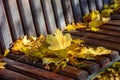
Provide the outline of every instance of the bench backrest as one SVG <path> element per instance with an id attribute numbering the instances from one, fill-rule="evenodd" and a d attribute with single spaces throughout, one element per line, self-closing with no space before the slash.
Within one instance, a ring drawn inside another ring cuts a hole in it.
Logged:
<path id="1" fill-rule="evenodd" d="M 86 13 L 88 13 L 94 10 L 100 10 L 102 9 L 104 4 L 110 4 L 111 0 L 0 0 L 0 52 L 2 52 L 2 54 L 7 47 L 8 49 L 10 44 L 21 36 L 25 35 L 32 36 L 40 36 L 38 35 L 43 34 L 45 35 L 54 32 L 56 28 L 63 29 L 64 29 L 65 25 L 73 22 L 77 22 L 82 21 L 82 16 Z"/>

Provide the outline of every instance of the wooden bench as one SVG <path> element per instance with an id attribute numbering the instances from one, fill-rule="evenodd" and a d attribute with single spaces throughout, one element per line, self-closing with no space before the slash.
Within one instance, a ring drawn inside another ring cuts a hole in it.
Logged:
<path id="1" fill-rule="evenodd" d="M 21 36 L 27 35 L 30 36 L 38 36 L 41 34 L 45 34 L 43 35 L 55 33 L 54 32 L 56 28 L 58 28 L 62 30 L 64 29 L 66 25 L 73 22 L 77 22 L 82 21 L 82 16 L 87 13 L 89 13 L 94 10 L 102 10 L 104 4 L 110 4 L 112 0 L 0 0 L 0 53 L 3 54 L 5 49 L 9 48 L 9 45 L 16 40 Z M 88 76 L 94 73 L 94 71 L 93 68 L 96 68 L 95 72 L 99 69 L 95 67 L 100 67 L 99 63 L 94 63 L 94 67 L 92 67 L 93 63 L 94 62 L 85 62 L 90 64 L 90 69 L 92 69 L 93 71 L 89 70 L 88 69 L 89 72 L 68 66 L 67 67 L 66 69 L 59 73 L 58 74 L 41 69 L 36 68 L 35 66 L 39 67 L 38 66 L 42 68 L 42 64 L 41 67 L 39 62 L 33 66 L 29 66 L 34 64 L 32 63 L 27 63 L 26 60 L 22 59 L 21 61 L 17 62 L 15 58 L 19 58 L 20 57 L 16 55 L 12 56 L 12 55 L 8 58 L 3 59 L 8 63 L 7 68 L 8 69 L 4 69 L 0 70 L 0 76 L 4 76 L 0 78 L 3 79 L 7 80 L 7 79 L 11 80 L 19 79 L 18 75 L 19 76 L 23 79 L 28 80 L 36 80 L 34 79 L 44 80 L 48 79 L 49 80 L 72 80 L 70 79 L 82 80 L 86 79 Z M 120 26 L 119 19 L 115 20 L 112 20 L 108 23 L 104 25 L 103 26 L 99 32 L 94 32 L 83 30 L 79 30 L 75 32 L 71 32 L 72 35 L 76 37 L 84 39 L 86 41 L 86 45 L 95 46 L 103 46 L 110 49 L 118 51 L 119 52 L 114 52 L 114 58 L 110 54 L 110 58 L 104 59 L 107 61 L 102 61 L 106 63 L 106 64 L 111 62 L 112 65 L 112 61 L 115 62 L 115 61 L 111 59 L 115 59 L 117 54 L 117 57 L 119 57 L 120 45 Z M 13 74 L 16 76 L 10 75 L 12 76 L 7 76 L 7 72 L 9 74 Z M 73 70 L 77 71 L 75 73 L 71 73 L 72 69 Z M 114 17 L 111 19 L 115 19 Z M 103 65 L 103 67 L 105 66 L 107 65 Z M 31 69 L 31 71 L 28 70 Z M 65 74 L 64 74 L 62 73 L 67 73 Z M 83 73 L 83 75 L 80 74 Z M 70 75 L 66 75 L 66 74 L 68 74 Z M 52 74 L 50 75 L 47 74 Z"/>
<path id="2" fill-rule="evenodd" d="M 108 0 L 70 0 L 35 0 L 37 1 L 33 0 L 0 0 L 0 38 L 0 46 L 2 50 L 1 49 L 2 53 L 6 48 L 9 48 L 9 44 L 10 44 L 21 36 L 25 35 L 32 36 L 40 36 L 38 35 L 43 34 L 45 35 L 49 33 L 53 33 L 54 32 L 56 28 L 63 29 L 66 25 L 67 24 L 74 22 L 78 22 L 82 20 L 82 16 L 86 13 L 88 13 L 96 9 L 100 10 L 102 9 L 104 4 L 108 4 L 111 2 Z"/>

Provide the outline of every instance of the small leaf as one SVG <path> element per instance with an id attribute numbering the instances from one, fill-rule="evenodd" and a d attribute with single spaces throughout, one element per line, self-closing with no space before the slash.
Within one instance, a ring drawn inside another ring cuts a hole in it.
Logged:
<path id="1" fill-rule="evenodd" d="M 6 49 L 4 54 L 5 58 L 9 53 L 11 51 L 8 49 Z"/>
<path id="2" fill-rule="evenodd" d="M 57 66 L 61 61 L 61 59 L 57 58 L 44 58 L 42 59 L 43 63 L 44 64 L 48 65 L 52 63 L 53 63 Z"/>
<path id="3" fill-rule="evenodd" d="M 3 67 L 7 64 L 4 62 L 0 62 L 0 68 L 4 69 L 6 67 Z"/>
<path id="4" fill-rule="evenodd" d="M 76 30 L 75 26 L 72 25 L 72 24 L 69 24 L 65 27 L 65 30 L 67 30 L 67 31 L 71 31 L 72 29 L 73 31 Z M 74 23 L 73 23 L 74 24 Z"/>

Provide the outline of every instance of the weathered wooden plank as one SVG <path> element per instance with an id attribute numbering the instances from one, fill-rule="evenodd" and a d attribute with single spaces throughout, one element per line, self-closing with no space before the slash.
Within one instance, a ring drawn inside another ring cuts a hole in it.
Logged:
<path id="1" fill-rule="evenodd" d="M 95 0 L 88 0 L 88 3 L 90 12 L 94 11 L 95 10 L 96 10 Z"/>
<path id="2" fill-rule="evenodd" d="M 52 0 L 52 4 L 53 6 L 54 12 L 56 23 L 58 28 L 62 30 L 64 29 L 66 25 L 64 16 L 63 11 L 62 5 L 60 0 Z"/>
<path id="3" fill-rule="evenodd" d="M 84 15 L 88 13 L 89 13 L 89 9 L 87 0 L 80 0 L 81 10 L 83 15 Z"/>
<path id="4" fill-rule="evenodd" d="M 84 40 L 87 45 L 96 46 L 102 46 L 107 48 L 110 49 L 118 51 L 120 51 L 120 47 L 119 49 L 120 45 L 118 43 L 112 42 L 106 40 L 94 38 L 92 37 L 88 37 L 86 34 L 85 36 L 79 33 L 76 34 L 74 31 L 73 33 L 71 33 L 74 38 L 79 38 Z"/>
<path id="5" fill-rule="evenodd" d="M 120 42 L 120 38 L 118 37 L 113 36 L 109 35 L 105 35 L 103 34 L 97 33 L 86 31 L 77 31 L 79 32 L 76 31 L 74 32 L 70 32 L 73 34 L 77 34 L 75 35 L 81 36 L 82 34 L 83 37 L 92 38 L 104 41 L 115 43 L 119 44 Z"/>
<path id="6" fill-rule="evenodd" d="M 116 37 L 120 37 L 120 33 L 119 30 L 113 31 L 115 30 L 102 29 L 96 32 L 93 32 L 93 33 L 100 34 L 112 36 Z M 80 31 L 84 31 L 85 32 L 86 31 L 87 32 L 86 30 L 80 29 L 77 30 Z M 91 32 L 92 33 L 92 31 L 88 31 L 89 32 Z"/>
<path id="7" fill-rule="evenodd" d="M 54 32 L 56 29 L 56 25 L 54 15 L 52 6 L 51 1 L 52 0 L 41 0 L 41 2 L 44 14 L 47 27 L 48 33 L 54 33 Z"/>
<path id="8" fill-rule="evenodd" d="M 37 80 L 33 78 L 32 79 L 29 75 L 29 77 L 18 73 L 7 69 L 0 69 L 0 79 L 3 80 Z"/>
<path id="9" fill-rule="evenodd" d="M 114 31 L 104 30 L 101 29 L 100 31 L 96 32 L 97 33 L 105 34 L 113 36 L 120 37 L 120 32 L 115 31 L 117 32 Z"/>
<path id="10" fill-rule="evenodd" d="M 44 17 L 42 8 L 40 0 L 28 0 L 30 1 L 30 5 L 32 10 L 33 18 L 35 25 L 38 37 L 40 34 L 42 34 L 46 35 L 47 33 L 47 31 Z"/>
<path id="11" fill-rule="evenodd" d="M 58 72 L 58 73 L 65 76 L 71 77 L 77 79 L 81 79 L 79 78 L 84 79 L 88 76 L 88 72 L 84 71 L 85 70 L 80 70 L 71 66 L 67 66 L 63 69 L 61 69 L 63 70 Z M 42 62 L 39 61 L 39 62 L 34 63 L 33 61 L 29 60 L 28 59 L 28 58 L 24 56 L 23 58 L 23 55 L 15 55 L 14 53 L 10 53 L 7 57 L 16 61 L 17 61 L 31 65 L 39 68 L 44 69 L 44 64 L 43 66 Z M 76 71 L 74 73 L 71 71 Z M 69 69 L 70 69 L 70 70 L 69 71 Z"/>
<path id="12" fill-rule="evenodd" d="M 16 0 L 4 0 L 4 3 L 6 10 L 7 17 L 9 22 L 9 26 L 12 34 L 13 40 L 15 40 L 19 38 L 19 37 L 24 35 L 24 34 L 21 22 L 20 17 L 18 10 L 18 9 L 17 5 Z"/>
<path id="13" fill-rule="evenodd" d="M 101 68 L 103 68 L 107 66 L 110 62 L 110 58 L 103 56 L 97 56 L 95 57 L 96 59 L 94 62 L 99 64 Z"/>
<path id="14" fill-rule="evenodd" d="M 82 21 L 82 15 L 81 11 L 80 4 L 79 0 L 71 0 L 71 1 L 73 12 L 75 22 L 79 22 Z"/>
<path id="15" fill-rule="evenodd" d="M 36 62 L 35 65 L 33 61 L 28 59 L 25 55 L 17 55 L 13 53 L 9 53 L 11 54 L 8 54 L 6 58 L 9 58 L 18 62 L 19 62 L 30 65 L 41 68 L 45 67 L 44 66 L 41 62 Z"/>
<path id="16" fill-rule="evenodd" d="M 67 77 L 57 74 L 56 73 L 47 71 L 42 69 L 36 68 L 32 66 L 27 65 L 22 63 L 17 62 L 7 58 L 4 58 L 4 61 L 7 63 L 6 68 L 9 69 L 10 69 L 17 72 L 21 73 L 25 75 L 30 76 L 37 79 L 41 79 L 45 80 L 43 79 L 48 80 L 48 79 L 51 80 L 72 80 L 72 78 Z"/>
<path id="17" fill-rule="evenodd" d="M 32 65 L 36 67 L 42 68 L 43 70 L 44 66 L 42 63 L 43 62 L 39 62 L 41 61 L 35 63 L 31 60 L 29 60 L 26 56 L 22 55 L 17 55 L 13 53 L 11 53 L 6 57 L 16 61 L 30 65 Z"/>
<path id="18" fill-rule="evenodd" d="M 59 73 L 67 76 L 70 76 L 76 80 L 85 80 L 88 76 L 88 72 L 84 70 L 73 67 L 69 66 L 66 66 L 63 70 L 59 71 Z"/>
<path id="19" fill-rule="evenodd" d="M 11 34 L 10 31 L 6 17 L 3 5 L 3 0 L 0 0 L 0 42 L 2 50 L 3 53 L 5 49 L 8 48 L 9 48 L 9 44 L 13 43 L 12 42 Z"/>
<path id="20" fill-rule="evenodd" d="M 108 4 L 109 6 L 110 2 L 109 0 L 103 0 L 103 4 L 105 4 L 103 5 Z"/>
<path id="21" fill-rule="evenodd" d="M 114 0 L 109 0 L 110 4 L 113 3 Z"/>
<path id="22" fill-rule="evenodd" d="M 80 60 L 78 61 L 82 63 L 79 65 L 80 70 L 81 69 L 86 70 L 89 74 L 90 75 L 94 74 L 94 73 L 99 71 L 100 69 L 100 65 L 94 62 L 85 60 Z"/>
<path id="23" fill-rule="evenodd" d="M 111 15 L 111 19 L 114 20 L 120 20 L 120 12 L 119 14 L 115 14 Z"/>
<path id="24" fill-rule="evenodd" d="M 95 0 L 96 6 L 96 7 L 98 10 L 102 10 L 103 6 L 103 1 L 101 0 Z"/>
<path id="25" fill-rule="evenodd" d="M 118 53 L 120 52 L 114 51 L 111 52 L 113 53 L 106 55 L 105 56 L 109 57 L 111 61 L 115 61 L 114 60 L 119 58 L 120 54 Z"/>
<path id="26" fill-rule="evenodd" d="M 111 20 L 107 23 L 105 23 L 111 25 L 120 26 L 120 20 Z"/>
<path id="27" fill-rule="evenodd" d="M 24 30 L 26 35 L 31 36 L 36 36 L 36 33 L 33 21 L 31 12 L 29 2 L 28 0 L 17 0 L 18 6 L 20 11 L 19 11 L 22 19 L 23 27 Z"/>
<path id="28" fill-rule="evenodd" d="M 120 45 L 118 44 L 111 43 L 106 41 L 107 42 L 98 40 L 87 38 L 83 39 L 85 40 L 86 44 L 99 46 L 102 46 L 112 50 L 120 51 L 120 47 L 119 49 Z"/>
<path id="29" fill-rule="evenodd" d="M 107 30 L 116 31 L 120 32 L 120 26 L 116 25 L 110 25 L 104 24 L 104 25 L 100 27 L 100 29 L 104 29 Z"/>
<path id="30" fill-rule="evenodd" d="M 62 5 L 65 18 L 66 22 L 66 24 L 68 24 L 74 22 L 73 12 L 72 9 L 70 0 L 60 0 L 62 1 Z"/>
<path id="31" fill-rule="evenodd" d="M 110 62 L 110 58 L 105 56 L 106 55 L 102 56 L 104 55 L 100 56 L 96 56 L 95 55 L 94 60 L 89 60 L 90 62 L 94 62 L 91 64 L 95 63 L 99 64 L 100 65 L 96 67 L 103 68 L 106 67 Z M 79 58 L 78 60 L 80 60 Z M 81 61 L 82 61 L 82 60 L 81 59 Z M 96 65 L 97 64 L 95 64 L 95 65 Z M 98 69 L 98 70 L 99 70 L 100 69 Z M 97 72 L 97 71 L 96 70 L 96 72 Z M 97 68 L 96 68 L 96 69 L 97 69 Z"/>

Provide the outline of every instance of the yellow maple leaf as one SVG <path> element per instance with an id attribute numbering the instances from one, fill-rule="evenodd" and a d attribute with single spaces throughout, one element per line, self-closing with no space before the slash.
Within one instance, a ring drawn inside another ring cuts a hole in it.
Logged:
<path id="1" fill-rule="evenodd" d="M 91 48 L 93 47 L 83 47 L 82 49 L 81 47 L 81 52 L 80 52 L 76 55 L 80 58 L 92 58 L 98 55 L 103 55 L 112 53 L 111 52 L 111 50 L 109 50 L 103 47 Z"/>
<path id="2" fill-rule="evenodd" d="M 62 31 L 61 31 L 58 29 L 56 30 L 54 35 L 47 35 L 46 38 L 47 42 L 51 45 L 48 47 L 48 49 L 53 50 L 59 50 L 64 49 L 71 45 L 71 43 L 72 39 L 70 34 L 67 34 L 63 35 Z"/>
<path id="3" fill-rule="evenodd" d="M 91 21 L 96 20 L 100 20 L 100 15 L 99 11 L 95 10 L 96 11 L 92 11 L 91 14 Z"/>

